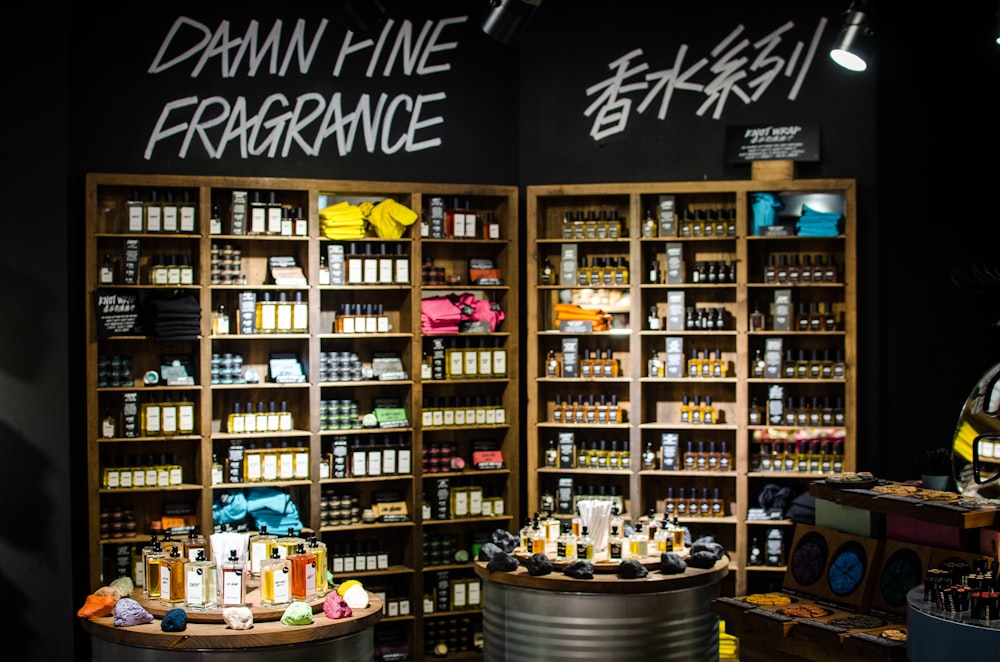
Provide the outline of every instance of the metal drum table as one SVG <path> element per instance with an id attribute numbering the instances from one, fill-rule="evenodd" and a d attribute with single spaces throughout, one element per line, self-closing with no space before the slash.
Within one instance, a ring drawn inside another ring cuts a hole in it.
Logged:
<path id="1" fill-rule="evenodd" d="M 484 662 L 566 661 L 633 659 L 685 662 L 719 660 L 719 621 L 711 606 L 712 600 L 719 596 L 719 582 L 728 574 L 729 560 L 725 556 L 709 569 L 688 568 L 683 574 L 665 575 L 653 569 L 642 579 L 622 579 L 612 572 L 597 572 L 592 579 L 573 579 L 558 571 L 539 577 L 532 577 L 522 565 L 512 572 L 488 571 L 485 562 L 476 562 L 476 573 L 483 581 Z"/>

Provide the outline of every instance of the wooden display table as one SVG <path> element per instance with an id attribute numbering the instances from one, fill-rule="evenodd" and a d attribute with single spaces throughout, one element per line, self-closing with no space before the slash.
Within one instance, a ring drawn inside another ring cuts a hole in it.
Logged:
<path id="1" fill-rule="evenodd" d="M 532 577 L 522 565 L 513 572 L 489 572 L 485 562 L 476 562 L 475 572 L 483 581 L 484 661 L 563 660 L 655 659 L 661 661 L 717 660 L 719 652 L 719 622 L 711 607 L 711 600 L 719 595 L 719 583 L 729 572 L 729 559 L 725 557 L 709 569 L 688 568 L 683 574 L 665 575 L 652 569 L 644 579 L 622 579 L 612 572 L 595 573 L 593 579 L 573 579 L 558 571 L 539 577 Z"/>
<path id="2" fill-rule="evenodd" d="M 157 618 L 150 623 L 125 627 L 115 627 L 113 616 L 81 620 L 82 627 L 92 636 L 92 660 L 103 662 L 168 662 L 210 659 L 216 662 L 244 659 L 248 650 L 266 653 L 269 662 L 296 662 L 320 659 L 372 661 L 374 646 L 374 627 L 382 618 L 383 601 L 369 592 L 369 605 L 363 609 L 354 609 L 351 617 L 333 620 L 322 612 L 323 599 L 310 602 L 314 612 L 312 624 L 295 626 L 281 624 L 280 618 L 284 611 L 263 607 L 258 603 L 256 589 L 247 593 L 248 606 L 254 613 L 254 623 L 252 629 L 236 630 L 228 628 L 223 619 L 221 609 L 198 612 L 187 610 L 188 620 L 186 629 L 180 632 L 164 632 L 161 628 L 161 618 L 171 607 L 157 600 L 149 600 L 142 595 L 142 589 L 136 589 L 132 597 Z"/>

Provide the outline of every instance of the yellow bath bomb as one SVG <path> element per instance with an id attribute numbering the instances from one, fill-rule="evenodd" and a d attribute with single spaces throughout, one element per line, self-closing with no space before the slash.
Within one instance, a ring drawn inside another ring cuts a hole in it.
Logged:
<path id="1" fill-rule="evenodd" d="M 362 586 L 361 582 L 356 580 L 349 580 L 340 584 L 337 588 L 337 592 L 342 598 L 350 588 L 354 586 Z"/>
<path id="2" fill-rule="evenodd" d="M 342 594 L 343 599 L 352 610 L 357 609 L 363 609 L 369 606 L 369 599 L 367 591 L 359 582 L 347 588 L 348 589 Z"/>

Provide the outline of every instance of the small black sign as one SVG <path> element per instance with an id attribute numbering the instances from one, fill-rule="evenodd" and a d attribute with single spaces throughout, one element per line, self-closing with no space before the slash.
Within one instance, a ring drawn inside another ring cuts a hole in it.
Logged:
<path id="1" fill-rule="evenodd" d="M 119 335 L 137 335 L 142 333 L 139 317 L 139 295 L 135 293 L 127 293 L 109 290 L 98 290 L 95 294 L 95 300 L 98 337 L 105 337 Z"/>
<path id="2" fill-rule="evenodd" d="M 778 125 L 744 126 L 727 127 L 726 140 L 726 163 L 734 163 L 770 160 L 791 160 L 802 162 L 819 160 L 819 130 L 815 126 L 791 124 Z"/>

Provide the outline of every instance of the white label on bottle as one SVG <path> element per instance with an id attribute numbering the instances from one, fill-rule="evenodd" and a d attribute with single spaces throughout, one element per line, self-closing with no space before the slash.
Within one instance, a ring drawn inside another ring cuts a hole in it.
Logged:
<path id="1" fill-rule="evenodd" d="M 167 599 L 170 594 L 170 580 L 171 568 L 170 564 L 160 562 L 160 593 L 161 599 Z"/>
<path id="2" fill-rule="evenodd" d="M 177 432 L 177 409 L 173 406 L 163 406 L 162 411 L 161 426 L 164 434 L 172 434 Z"/>
<path id="3" fill-rule="evenodd" d="M 281 234 L 282 226 L 282 208 L 279 206 L 269 206 L 267 209 L 267 232 L 270 234 Z"/>
<path id="4" fill-rule="evenodd" d="M 178 229 L 178 207 L 170 205 L 163 208 L 162 222 L 163 226 L 163 231 L 168 232 L 176 232 Z"/>
<path id="5" fill-rule="evenodd" d="M 395 474 L 397 471 L 397 453 L 395 448 L 385 448 L 382 452 L 382 469 L 385 474 Z"/>
<path id="6" fill-rule="evenodd" d="M 161 429 L 160 418 L 160 407 L 156 405 L 149 405 L 146 409 L 145 431 L 147 435 L 159 434 Z"/>
<path id="7" fill-rule="evenodd" d="M 389 284 L 393 283 L 393 266 L 394 262 L 391 257 L 380 257 L 378 261 L 378 282 L 381 284 Z"/>
<path id="8" fill-rule="evenodd" d="M 285 303 L 280 303 L 277 305 L 276 316 L 276 330 L 279 332 L 289 332 L 292 328 L 292 308 L 291 304 Z"/>
<path id="9" fill-rule="evenodd" d="M 261 475 L 264 480 L 276 480 L 278 476 L 278 456 L 274 453 L 264 453 L 261 470 Z"/>
<path id="10" fill-rule="evenodd" d="M 247 480 L 259 480 L 261 477 L 262 468 L 261 467 L 261 454 L 257 452 L 248 452 L 245 457 L 246 476 Z"/>
<path id="11" fill-rule="evenodd" d="M 157 232 L 161 231 L 162 225 L 162 208 L 158 206 L 150 206 L 146 208 L 146 231 L 151 232 Z"/>
<path id="12" fill-rule="evenodd" d="M 182 206 L 179 211 L 180 223 L 180 232 L 193 232 L 195 228 L 195 208 L 192 206 Z"/>
<path id="13" fill-rule="evenodd" d="M 398 472 L 401 474 L 409 474 L 411 471 L 411 449 L 399 449 L 397 456 Z"/>
<path id="14" fill-rule="evenodd" d="M 395 260 L 395 282 L 398 284 L 408 284 L 410 279 L 409 274 L 409 260 L 405 257 L 399 257 L 397 256 Z"/>
<path id="15" fill-rule="evenodd" d="M 260 234 L 264 234 L 266 231 L 266 208 L 259 206 L 251 206 L 251 233 Z"/>
<path id="16" fill-rule="evenodd" d="M 243 606 L 243 581 L 241 568 L 223 570 L 222 602 L 224 606 Z"/>
<path id="17" fill-rule="evenodd" d="M 142 232 L 144 229 L 143 216 L 144 218 L 144 210 L 142 206 L 138 205 L 132 205 L 128 207 L 128 230 L 131 232 Z"/>
<path id="18" fill-rule="evenodd" d="M 363 451 L 358 450 L 352 453 L 352 476 L 366 476 L 367 453 Z"/>
<path id="19" fill-rule="evenodd" d="M 371 451 L 368 451 L 367 455 L 368 475 L 377 476 L 382 474 L 382 454 L 380 450 L 375 450 Z"/>
<path id="20" fill-rule="evenodd" d="M 291 479 L 295 476 L 295 455 L 290 452 L 282 452 L 279 457 L 278 475 L 282 480 Z"/>
<path id="21" fill-rule="evenodd" d="M 488 350 L 480 350 L 478 353 L 478 372 L 481 377 L 488 377 L 492 375 L 493 363 L 493 359 L 492 352 Z"/>
<path id="22" fill-rule="evenodd" d="M 493 364 L 492 369 L 495 376 L 507 375 L 507 368 L 506 364 L 507 360 L 507 354 L 506 349 L 495 349 L 493 352 Z"/>
<path id="23" fill-rule="evenodd" d="M 194 427 L 194 408 L 192 404 L 184 404 L 177 407 L 178 415 L 178 430 L 182 433 L 189 433 L 193 431 Z"/>

